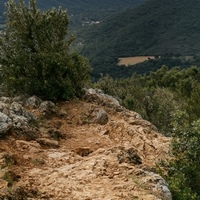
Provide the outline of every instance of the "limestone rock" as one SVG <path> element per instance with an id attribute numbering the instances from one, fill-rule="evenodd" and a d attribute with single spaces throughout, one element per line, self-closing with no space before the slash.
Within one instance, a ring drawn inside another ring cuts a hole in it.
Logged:
<path id="1" fill-rule="evenodd" d="M 17 129 L 22 129 L 27 131 L 27 130 L 29 126 L 28 124 L 31 122 L 36 120 L 34 114 L 28 111 L 23 107 L 21 103 L 13 101 L 14 99 L 18 99 L 16 98 L 1 97 L 0 102 L 0 113 L 1 111 L 0 118 L 1 123 L 0 126 L 0 132 L 5 134 L 13 127 Z M 28 132 L 30 132 L 29 130 Z"/>
<path id="2" fill-rule="evenodd" d="M 27 95 L 22 94 L 14 97 L 13 97 L 11 101 L 14 102 L 16 102 L 22 105 L 23 105 L 27 98 Z"/>
<path id="3" fill-rule="evenodd" d="M 2 97 L 4 96 L 0 97 L 0 102 L 5 103 L 10 103 L 11 101 L 12 100 L 8 97 Z"/>
<path id="4" fill-rule="evenodd" d="M 39 153 L 41 151 L 41 147 L 39 143 L 35 141 L 31 141 L 27 142 L 29 141 L 20 140 L 16 140 L 15 143 L 16 143 L 16 147 L 22 151 L 26 151 L 32 153 L 36 153 L 34 152 Z"/>
<path id="5" fill-rule="evenodd" d="M 7 104 L 2 101 L 0 101 L 0 112 L 5 113 L 3 114 L 9 115 L 9 108 L 8 104 Z"/>
<path id="6" fill-rule="evenodd" d="M 156 128 L 150 122 L 144 121 L 138 113 L 130 111 L 119 105 L 118 101 L 109 95 L 105 95 L 102 91 L 89 89 L 86 93 L 84 99 L 77 99 L 67 102 L 62 102 L 55 104 L 48 101 L 40 102 L 37 97 L 8 99 L 0 100 L 0 130 L 4 130 L 3 132 L 10 130 L 11 134 L 0 141 L 1 148 L 0 161 L 2 168 L 0 171 L 1 178 L 7 170 L 9 165 L 10 173 L 7 174 L 14 179 L 13 185 L 8 190 L 8 181 L 0 181 L 0 199 L 31 199 L 37 200 L 46 199 L 61 200 L 65 199 L 74 200 L 110 200 L 138 199 L 157 200 L 171 200 L 171 194 L 167 184 L 163 178 L 157 174 L 155 168 L 157 160 L 166 159 L 169 146 L 170 138 L 165 137 L 156 132 Z M 38 132 L 37 137 L 23 137 L 26 132 L 31 136 Z M 82 123 L 78 122 L 82 119 Z"/>
<path id="7" fill-rule="evenodd" d="M 34 183 L 35 187 L 38 188 L 38 195 L 35 199 L 49 198 L 57 200 L 62 199 L 75 199 L 79 200 L 86 199 L 98 200 L 107 199 L 117 199 L 122 200 L 130 198 L 146 199 L 151 200 L 171 200 L 171 194 L 168 189 L 167 185 L 159 175 L 137 168 L 137 167 L 126 162 L 120 164 L 116 156 L 117 156 L 116 148 L 112 149 L 102 149 L 92 153 L 89 157 L 77 158 L 75 154 L 65 153 L 66 154 L 56 152 L 52 153 L 47 156 L 48 167 L 44 168 L 36 168 L 29 170 L 29 175 L 26 181 L 17 183 L 22 187 L 30 190 L 34 186 L 30 183 Z M 58 166 L 55 165 L 56 160 L 56 159 L 63 160 L 62 164 Z M 117 148 L 118 153 L 122 150 L 123 152 L 123 148 Z M 69 161 L 69 157 L 71 161 L 74 156 L 74 162 Z M 57 167 L 54 169 L 50 168 L 53 166 Z"/>
<path id="8" fill-rule="evenodd" d="M 39 144 L 46 145 L 52 147 L 58 147 L 59 145 L 58 141 L 54 140 L 51 140 L 47 138 L 38 138 L 37 141 Z"/>
<path id="9" fill-rule="evenodd" d="M 16 102 L 13 102 L 10 106 L 10 114 L 14 116 L 21 116 L 25 118 L 26 118 L 27 122 L 28 121 L 34 120 L 34 116 L 29 112 L 24 109 L 22 105 Z"/>
<path id="10" fill-rule="evenodd" d="M 118 113 L 119 112 L 123 110 L 124 109 L 120 106 L 119 101 L 118 101 L 113 97 L 109 95 L 105 94 L 100 90 L 88 89 L 89 90 L 85 90 L 85 94 L 84 99 L 90 102 L 94 102 L 98 104 L 99 105 L 107 106 L 107 107 L 115 109 Z"/>
<path id="11" fill-rule="evenodd" d="M 101 110 L 97 113 L 96 118 L 96 123 L 102 125 L 104 125 L 108 123 L 108 116 L 105 110 Z"/>
<path id="12" fill-rule="evenodd" d="M 158 192 L 158 194 L 162 195 L 162 199 L 165 200 L 172 200 L 172 196 L 170 191 L 168 187 L 168 185 L 164 179 L 159 175 L 152 172 L 144 171 L 145 175 L 144 174 L 141 178 L 141 182 L 142 184 L 147 185 L 149 184 L 152 189 L 153 190 Z"/>
<path id="13" fill-rule="evenodd" d="M 32 108 L 38 108 L 42 102 L 42 100 L 36 96 L 31 96 L 33 97 L 29 97 L 26 101 L 26 105 Z"/>
<path id="14" fill-rule="evenodd" d="M 12 122 L 11 118 L 10 118 L 5 114 L 1 112 L 0 113 L 0 136 L 1 136 L 8 132 L 12 126 Z"/>
<path id="15" fill-rule="evenodd" d="M 45 116 L 49 117 L 50 116 L 53 114 L 58 114 L 58 109 L 54 103 L 50 101 L 45 101 L 41 103 L 39 107 L 39 111 L 45 114 Z"/>

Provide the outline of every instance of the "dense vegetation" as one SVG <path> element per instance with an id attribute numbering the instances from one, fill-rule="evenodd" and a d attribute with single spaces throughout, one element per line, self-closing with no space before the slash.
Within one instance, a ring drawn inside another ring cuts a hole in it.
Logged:
<path id="1" fill-rule="evenodd" d="M 94 73 L 97 77 L 101 71 L 109 74 L 114 70 L 110 68 L 115 66 L 119 57 L 133 56 L 138 55 L 160 55 L 171 54 L 190 55 L 199 54 L 200 50 L 200 12 L 199 14 L 200 1 L 196 0 L 187 1 L 187 0 L 150 0 L 136 8 L 125 11 L 119 14 L 114 15 L 103 23 L 96 25 L 94 25 L 78 35 L 80 51 L 83 55 L 87 56 L 94 67 Z"/>
<path id="2" fill-rule="evenodd" d="M 110 16 L 114 13 L 121 11 L 130 7 L 133 7 L 142 3 L 145 0 L 117 0 L 114 2 L 111 0 L 103 0 L 99 1 L 93 0 L 84 1 L 80 0 L 64 0 L 60 1 L 54 0 L 39 0 L 38 3 L 38 7 L 42 10 L 46 10 L 53 7 L 57 7 L 61 6 L 63 9 L 67 9 L 70 16 L 70 26 L 73 27 L 77 27 L 75 28 L 82 26 L 82 24 L 86 24 L 86 22 L 99 21 L 103 20 L 105 17 Z M 1 25 L 4 21 L 3 17 L 3 12 L 5 11 L 4 6 L 4 2 L 5 4 L 6 0 L 0 0 L 0 28 L 1 30 Z M 25 0 L 26 3 L 29 0 Z"/>
<path id="3" fill-rule="evenodd" d="M 160 56 L 155 59 L 150 59 L 146 61 L 136 64 L 132 66 L 117 66 L 113 63 L 110 63 L 109 66 L 100 68 L 102 67 L 98 66 L 94 68 L 92 75 L 94 80 L 98 80 L 102 75 L 108 75 L 114 78 L 122 78 L 131 77 L 133 73 L 142 74 L 148 74 L 152 72 L 154 72 L 159 69 L 164 65 L 170 66 L 168 67 L 171 68 L 179 66 L 182 70 L 191 66 L 200 66 L 200 57 L 199 55 L 189 56 L 183 56 L 179 54 L 165 54 L 161 56 Z"/>
<path id="4" fill-rule="evenodd" d="M 168 182 L 173 195 L 173 199 L 178 200 L 186 200 L 191 199 L 196 200 L 200 200 L 200 193 L 199 189 L 200 185 L 199 179 L 200 175 L 200 149 L 199 145 L 200 141 L 200 108 L 199 104 L 200 94 L 200 68 L 196 67 L 192 67 L 185 69 L 181 69 L 177 67 L 170 69 L 164 65 L 162 68 L 147 75 L 136 75 L 136 74 L 129 78 L 114 79 L 107 76 L 100 79 L 95 85 L 96 87 L 101 89 L 105 92 L 116 97 L 124 106 L 141 114 L 141 116 L 150 121 L 155 125 L 162 134 L 173 137 L 172 148 L 172 156 L 176 159 L 168 161 L 163 161 L 162 165 L 160 165 L 164 170 L 163 174 Z"/>
<path id="5" fill-rule="evenodd" d="M 73 40 L 67 31 L 69 20 L 68 21 L 67 11 L 61 8 L 57 9 L 53 8 L 45 11 L 41 11 L 37 9 L 35 0 L 30 0 L 29 6 L 26 6 L 23 0 L 20 0 L 19 4 L 16 4 L 13 0 L 9 0 L 7 4 L 6 19 L 6 26 L 5 31 L 0 41 L 0 52 L 1 80 L 10 94 L 25 93 L 32 95 L 36 95 L 48 99 L 55 100 L 72 98 L 72 97 L 80 95 L 85 83 L 89 80 L 90 67 L 86 59 L 75 53 L 71 53 L 69 47 Z"/>

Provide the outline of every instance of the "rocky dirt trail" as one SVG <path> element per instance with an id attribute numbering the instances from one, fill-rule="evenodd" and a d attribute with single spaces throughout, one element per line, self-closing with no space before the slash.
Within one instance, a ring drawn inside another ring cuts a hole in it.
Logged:
<path id="1" fill-rule="evenodd" d="M 0 127 L 2 138 L 0 141 L 0 162 L 1 166 L 0 177 L 0 199 L 18 199 L 37 200 L 41 199 L 58 200 L 131 200 L 135 199 L 144 200 L 171 200 L 171 194 L 165 181 L 161 176 L 156 173 L 156 163 L 161 159 L 165 159 L 168 151 L 169 139 L 157 133 L 156 128 L 150 123 L 144 120 L 136 113 L 125 109 L 113 98 L 100 92 L 89 89 L 83 99 L 79 99 L 68 102 L 61 102 L 56 105 L 50 102 L 43 102 L 36 97 L 32 97 L 24 101 L 7 99 L 1 99 L 0 108 L 1 113 L 0 120 L 4 126 Z M 11 109 L 11 105 L 17 101 L 15 107 Z M 10 114 L 14 112 L 16 116 Z M 10 124 L 8 118 L 12 120 Z"/>

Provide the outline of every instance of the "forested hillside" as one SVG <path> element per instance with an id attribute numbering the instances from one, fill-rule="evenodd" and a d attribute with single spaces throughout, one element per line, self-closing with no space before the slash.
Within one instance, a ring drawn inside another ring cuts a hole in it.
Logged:
<path id="1" fill-rule="evenodd" d="M 68 10 L 70 17 L 72 23 L 69 25 L 75 26 L 79 26 L 83 24 L 83 23 L 97 21 L 101 20 L 106 17 L 112 15 L 113 13 L 121 11 L 128 8 L 133 7 L 140 4 L 146 0 L 117 0 L 113 2 L 112 0 L 104 0 L 100 1 L 92 0 L 83 0 L 85 1 L 79 0 L 48 0 L 49 1 L 43 0 L 38 0 L 37 3 L 40 9 L 44 10 L 52 7 L 56 7 L 60 6 L 63 8 L 69 9 Z M 4 6 L 6 0 L 0 0 L 0 25 L 4 22 L 3 18 Z M 25 0 L 26 3 L 29 0 Z"/>
<path id="2" fill-rule="evenodd" d="M 80 34 L 77 38 L 82 38 L 82 47 L 81 52 L 90 58 L 91 63 L 96 67 L 101 68 L 107 67 L 117 63 L 119 57 L 139 55 L 154 55 L 175 54 L 190 55 L 195 54 L 199 54 L 200 50 L 200 14 L 199 10 L 200 6 L 200 1 L 196 0 L 187 1 L 187 0 L 150 0 L 136 8 L 125 11 L 112 17 L 103 23 L 92 27 L 88 30 Z"/>

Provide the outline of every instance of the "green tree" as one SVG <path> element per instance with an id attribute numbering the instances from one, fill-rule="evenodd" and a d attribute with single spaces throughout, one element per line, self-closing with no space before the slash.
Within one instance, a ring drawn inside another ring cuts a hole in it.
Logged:
<path id="1" fill-rule="evenodd" d="M 9 0 L 6 5 L 6 23 L 5 32 L 2 38 L 0 49 L 0 62 L 2 69 L 4 79 L 4 83 L 9 91 L 13 93 L 27 93 L 31 95 L 37 95 L 51 100 L 62 99 L 67 99 L 81 94 L 81 89 L 89 79 L 89 74 L 91 70 L 88 62 L 86 59 L 75 53 L 70 52 L 69 46 L 75 38 L 69 35 L 67 30 L 69 22 L 67 11 L 60 8 L 54 8 L 44 11 L 37 9 L 36 0 L 30 0 L 28 6 L 26 6 L 23 0 L 20 0 L 18 4 L 11 0 Z"/>
<path id="2" fill-rule="evenodd" d="M 148 121 L 149 120 L 165 135 L 170 135 L 171 129 L 170 122 L 171 124 L 172 119 L 171 114 L 174 110 L 178 109 L 181 105 L 177 102 L 174 96 L 174 93 L 169 90 L 170 89 L 165 88 L 161 88 L 157 87 L 159 88 L 155 88 L 154 92 L 151 98 L 152 107 L 152 111 L 148 117 Z"/>
<path id="3" fill-rule="evenodd" d="M 200 120 L 196 120 L 190 124 L 190 118 L 186 111 L 177 110 L 173 115 L 174 120 L 171 125 L 173 126 L 173 131 L 172 150 L 171 152 L 173 157 L 170 161 L 166 168 L 167 170 L 167 174 L 166 178 L 168 182 L 173 195 L 173 199 L 180 200 L 189 200 L 187 199 L 200 200 L 200 193 L 199 189 L 200 185 L 200 145 L 199 147 L 200 139 Z"/>

